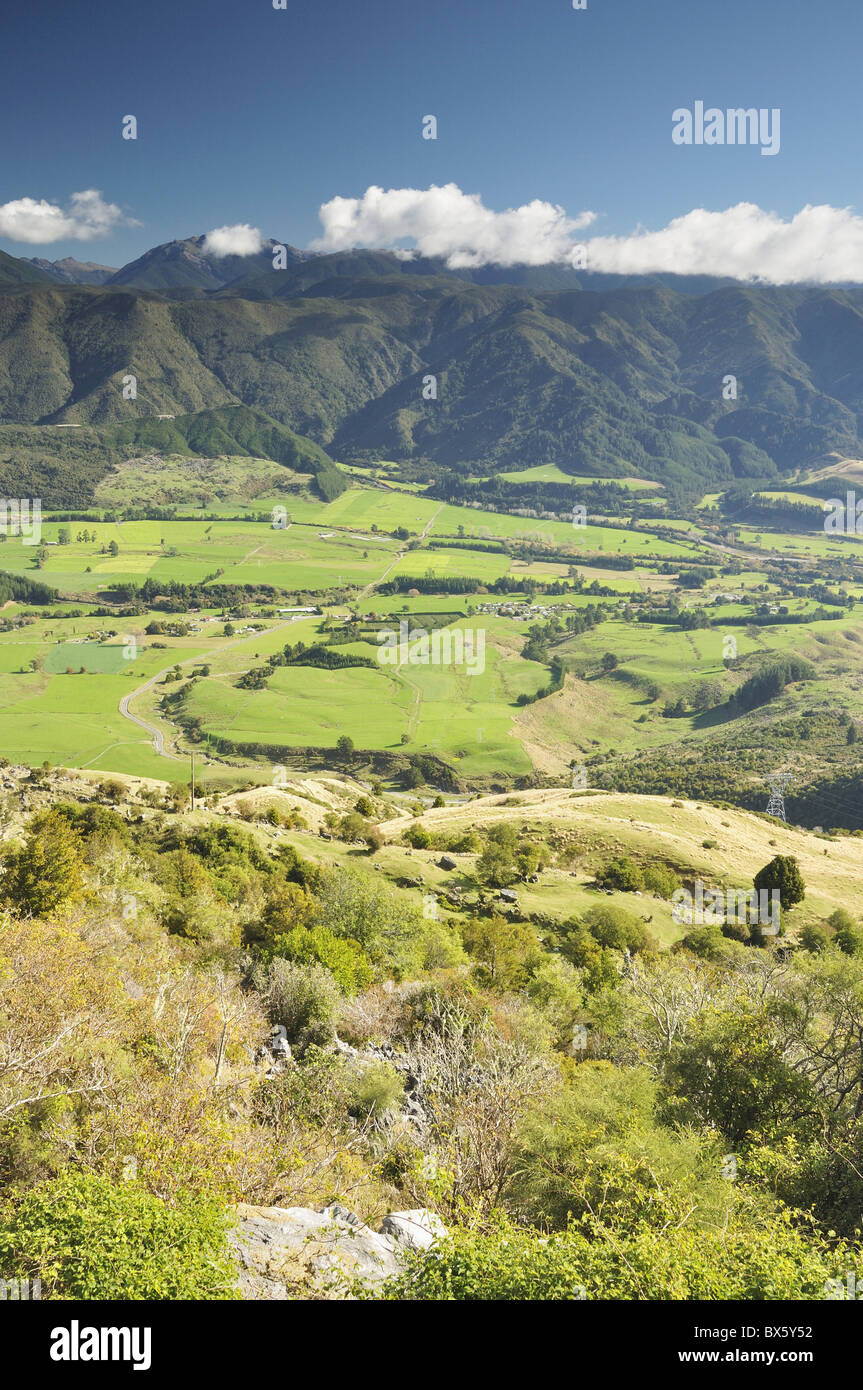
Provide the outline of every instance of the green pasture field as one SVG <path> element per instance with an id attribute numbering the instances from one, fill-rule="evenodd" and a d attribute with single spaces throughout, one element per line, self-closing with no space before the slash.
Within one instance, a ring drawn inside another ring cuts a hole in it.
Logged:
<path id="1" fill-rule="evenodd" d="M 584 485 L 611 483 L 633 491 L 648 490 L 663 490 L 663 485 L 659 482 L 630 477 L 611 478 L 582 475 L 574 475 L 564 472 L 557 464 L 552 463 L 535 466 L 521 471 L 509 471 L 496 475 L 506 481 L 521 482 L 535 481 L 540 482 L 568 483 Z"/>
<path id="2" fill-rule="evenodd" d="M 528 518 L 444 505 L 431 528 L 431 535 L 457 536 L 459 526 L 463 527 L 464 534 L 473 538 L 545 539 L 552 544 L 579 553 L 601 550 L 632 555 L 655 554 L 664 557 L 682 557 L 695 558 L 696 552 L 691 544 L 671 542 L 646 532 L 591 525 L 576 527 L 567 522 Z"/>
<path id="3" fill-rule="evenodd" d="M 243 691 L 228 677 L 216 676 L 198 682 L 188 700 L 189 713 L 201 717 L 203 731 L 245 742 L 334 747 L 340 735 L 347 734 L 358 747 L 411 752 L 430 751 L 458 761 L 465 771 L 478 774 L 497 771 L 510 775 L 529 770 L 530 764 L 518 742 L 510 737 L 519 693 L 532 693 L 548 680 L 546 668 L 517 656 L 517 630 L 505 620 L 483 616 L 462 628 L 485 629 L 485 669 L 471 676 L 464 667 L 420 665 L 361 667 L 331 671 L 298 666 L 276 668 L 263 691 Z M 374 657 L 377 647 L 364 643 L 339 649 Z"/>
<path id="4" fill-rule="evenodd" d="M 67 673 L 70 668 L 76 671 L 83 667 L 86 673 L 104 673 L 117 674 L 128 669 L 129 658 L 125 644 L 117 641 L 108 643 L 67 641 L 59 643 L 48 651 L 44 659 L 44 671 L 55 674 Z"/>
<path id="5" fill-rule="evenodd" d="M 0 753 L 11 760 L 79 767 L 172 779 L 181 764 L 156 755 L 147 732 L 119 715 L 119 700 L 159 673 L 181 663 L 185 674 L 191 674 L 191 663 L 209 664 L 214 672 L 225 669 L 242 670 L 299 637 L 305 631 L 307 641 L 314 624 L 307 621 L 271 623 L 265 632 L 224 637 L 222 621 L 204 624 L 201 631 L 182 638 L 146 636 L 144 629 L 154 614 L 132 618 L 58 620 L 45 618 L 23 629 L 0 633 Z M 157 712 L 157 702 L 170 686 L 157 685 L 133 702 L 132 712 L 163 729 L 169 744 L 177 730 Z M 73 642 L 66 639 L 76 635 L 91 639 L 120 627 L 136 642 L 134 659 L 125 658 L 119 637 L 106 646 L 92 640 Z M 40 668 L 32 672 L 28 665 L 35 660 Z"/>
<path id="6" fill-rule="evenodd" d="M 760 496 L 770 499 L 809 504 L 822 508 L 823 499 L 811 494 L 780 490 L 762 490 L 758 491 Z"/>
<path id="7" fill-rule="evenodd" d="M 73 538 L 70 544 L 50 548 L 43 569 L 35 569 L 35 548 L 7 542 L 0 555 L 0 568 L 38 578 L 67 594 L 99 591 L 130 580 L 142 584 L 148 577 L 197 584 L 221 568 L 221 583 L 269 584 L 290 589 L 314 590 L 343 583 L 363 585 L 377 581 L 394 556 L 398 544 L 386 535 L 357 539 L 338 530 L 327 536 L 325 527 L 293 524 L 284 530 L 274 529 L 269 522 L 241 521 L 170 521 L 43 523 L 43 540 L 54 541 L 61 526 L 67 526 Z M 96 534 L 96 541 L 77 542 L 76 535 L 85 530 Z M 120 550 L 116 557 L 102 552 L 114 540 Z"/>
<path id="8" fill-rule="evenodd" d="M 859 560 L 863 559 L 863 536 L 835 536 L 820 532 L 799 534 L 781 533 L 745 526 L 735 526 L 734 531 L 740 542 L 769 551 L 823 558 L 835 558 Z"/>
<path id="9" fill-rule="evenodd" d="M 437 550 L 424 548 L 406 553 L 396 564 L 388 577 L 393 578 L 404 576 L 422 578 L 428 575 L 468 577 L 490 582 L 503 577 L 510 568 L 510 560 L 508 556 L 454 548 Z"/>
<path id="10" fill-rule="evenodd" d="M 648 749 L 711 730 L 691 715 L 663 719 L 661 706 L 707 678 L 735 686 L 723 663 L 723 637 L 733 633 L 740 658 L 796 652 L 814 662 L 818 678 L 804 688 L 814 699 L 835 698 L 838 683 L 851 710 L 863 705 L 863 632 L 860 619 L 764 627 L 740 625 L 693 630 L 625 622 L 620 615 L 557 648 L 563 656 L 598 663 L 605 651 L 614 651 L 622 667 L 660 686 L 658 702 L 614 675 L 569 679 L 562 694 L 518 708 L 516 699 L 548 683 L 547 667 L 520 658 L 524 636 L 541 615 L 515 620 L 475 611 L 486 602 L 506 602 L 505 595 L 378 595 L 373 586 L 392 576 L 466 575 L 489 585 L 504 576 L 567 577 L 569 563 L 538 560 L 527 566 L 502 555 L 456 547 L 408 549 L 386 532 L 397 527 L 444 536 L 542 536 L 571 553 L 576 571 L 621 595 L 598 600 L 618 612 L 628 594 L 648 588 L 672 588 L 674 580 L 645 568 L 643 556 L 705 562 L 720 570 L 723 557 L 699 547 L 699 530 L 672 523 L 678 534 L 591 525 L 581 528 L 443 504 L 402 491 L 355 486 L 330 504 L 297 494 L 284 500 L 293 524 L 281 532 L 265 521 L 206 518 L 118 523 L 43 521 L 43 540 L 56 540 L 60 526 L 69 527 L 72 544 L 49 546 L 44 568 L 35 568 L 35 550 L 10 539 L 0 546 L 0 567 L 51 583 L 70 602 L 128 579 L 197 582 L 221 569 L 222 584 L 268 584 L 312 594 L 340 585 L 369 590 L 351 606 L 397 619 L 401 612 L 462 612 L 466 625 L 486 631 L 486 665 L 482 674 L 431 666 L 355 668 L 330 671 L 307 667 L 276 667 L 265 691 L 237 690 L 237 676 L 289 643 L 315 641 L 322 619 L 268 620 L 264 632 L 248 632 L 250 620 L 234 619 L 235 638 L 224 637 L 224 616 L 177 614 L 194 629 L 184 638 L 143 635 L 152 613 L 135 618 L 41 618 L 26 627 L 0 633 L 0 754 L 18 760 L 185 779 L 185 762 L 156 755 L 148 732 L 118 714 L 119 699 L 179 662 L 185 676 L 195 661 L 211 669 L 192 689 L 187 706 L 207 730 L 243 742 L 332 747 L 344 732 L 361 748 L 438 753 L 467 777 L 507 778 L 528 773 L 538 748 L 553 758 Z M 719 577 L 701 592 L 677 591 L 681 604 L 707 605 L 713 592 L 743 593 L 786 605 L 792 614 L 813 610 L 814 600 L 786 597 L 755 570 Z M 762 547 L 829 561 L 856 543 L 736 528 L 742 539 L 760 534 Z M 135 697 L 131 712 L 163 731 L 168 749 L 185 746 L 179 730 L 158 708 L 173 683 L 156 684 Z M 592 552 L 631 554 L 639 568 L 622 572 L 589 565 Z M 589 595 L 535 596 L 543 608 L 597 602 Z M 713 620 L 747 615 L 742 603 L 709 606 Z M 225 765 L 211 764 L 208 777 L 236 776 Z M 122 654 L 128 635 L 138 643 L 132 660 Z M 360 643 L 356 649 L 374 658 L 376 645 Z M 120 550 L 115 558 L 104 552 L 113 539 Z M 21 606 L 12 605 L 3 615 L 14 618 Z M 86 529 L 96 540 L 75 540 Z"/>
<path id="11" fill-rule="evenodd" d="M 385 532 L 404 527 L 413 533 L 420 534 L 441 507 L 442 503 L 397 491 L 359 486 L 350 488 L 328 504 L 312 500 L 292 499 L 286 504 L 289 515 L 298 522 L 329 527 L 355 528 L 369 535 L 372 524 Z"/>

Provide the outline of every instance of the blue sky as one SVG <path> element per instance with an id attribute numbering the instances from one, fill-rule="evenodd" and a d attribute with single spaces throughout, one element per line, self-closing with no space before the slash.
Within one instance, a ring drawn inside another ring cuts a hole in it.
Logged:
<path id="1" fill-rule="evenodd" d="M 588 0 L 587 11 L 573 11 L 570 0 L 293 0 L 281 12 L 263 0 L 4 0 L 0 92 L 3 131 L 0 205 L 31 197 L 66 207 L 73 192 L 95 188 L 141 225 L 116 227 L 104 238 L 36 245 L 1 237 L 0 246 L 14 255 L 73 256 L 119 265 L 159 242 L 246 222 L 301 247 L 319 234 L 318 206 L 335 196 L 360 197 L 369 185 L 421 189 L 452 182 L 497 212 L 538 199 L 562 205 L 572 217 L 589 208 L 597 215 L 591 232 L 623 236 L 640 226 L 655 230 L 699 207 L 719 211 L 744 201 L 788 219 L 808 202 L 862 210 L 860 148 L 862 94 L 859 72 L 863 17 L 851 0 L 660 0 Z M 781 108 L 781 151 L 771 159 L 754 147 L 679 147 L 671 141 L 671 112 L 701 99 L 709 105 Z M 139 120 L 138 141 L 121 140 L 121 118 L 132 112 Z M 438 116 L 438 140 L 421 139 L 421 117 Z"/>

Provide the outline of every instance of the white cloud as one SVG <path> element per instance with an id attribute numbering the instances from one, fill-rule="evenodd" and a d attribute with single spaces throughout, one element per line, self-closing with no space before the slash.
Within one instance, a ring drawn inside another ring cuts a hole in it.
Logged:
<path id="1" fill-rule="evenodd" d="M 568 218 L 562 208 L 539 200 L 498 214 L 484 206 L 479 194 L 466 194 L 453 183 L 424 190 L 368 188 L 362 198 L 336 197 L 319 209 L 324 234 L 312 243 L 312 249 L 325 252 L 346 250 L 356 246 L 394 248 L 397 242 L 409 237 L 420 255 L 443 257 L 451 268 L 473 267 L 491 263 L 502 265 L 526 264 L 539 265 L 565 259 L 573 244 L 575 232 L 593 222 L 595 214 L 585 213 L 574 219 Z"/>
<path id="2" fill-rule="evenodd" d="M 863 219 L 848 208 L 808 205 L 787 220 L 752 203 L 742 203 L 719 212 L 696 208 L 654 232 L 639 227 L 630 235 L 585 237 L 582 231 L 596 221 L 597 213 L 586 211 L 570 218 L 561 207 L 537 200 L 499 214 L 485 207 L 479 195 L 463 193 L 455 184 L 421 190 L 368 188 L 361 198 L 336 197 L 320 207 L 323 234 L 310 245 L 314 251 L 333 252 L 359 246 L 391 249 L 405 256 L 404 241 L 412 242 L 413 254 L 442 257 L 451 268 L 502 265 L 572 264 L 580 259 L 576 247 L 585 248 L 586 269 L 599 272 L 629 274 L 667 273 L 716 275 L 779 284 L 846 281 L 863 282 Z"/>
<path id="3" fill-rule="evenodd" d="M 90 189 L 72 194 L 66 209 L 47 201 L 25 197 L 0 205 L 0 235 L 13 241 L 39 245 L 66 240 L 90 241 L 107 235 L 118 225 L 140 225 L 124 216 L 120 207 L 103 201 L 100 190 Z"/>
<path id="4" fill-rule="evenodd" d="M 863 281 L 863 219 L 849 209 L 807 205 L 787 221 L 750 203 L 741 203 L 718 213 L 696 208 L 653 233 L 640 228 L 631 236 L 594 238 L 587 242 L 587 266 L 597 271 L 637 274 L 664 272 L 717 275 L 778 284 L 817 282 Z"/>
<path id="5" fill-rule="evenodd" d="M 254 255 L 261 251 L 264 243 L 260 230 L 247 224 L 237 224 L 214 229 L 207 234 L 203 246 L 204 252 L 216 257 L 225 257 L 230 255 L 243 256 Z"/>

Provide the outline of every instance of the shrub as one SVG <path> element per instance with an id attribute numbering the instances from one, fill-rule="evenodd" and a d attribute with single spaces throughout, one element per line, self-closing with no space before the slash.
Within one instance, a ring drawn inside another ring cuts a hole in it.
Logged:
<path id="1" fill-rule="evenodd" d="M 428 848 L 431 844 L 431 837 L 428 831 L 422 825 L 414 824 L 405 829 L 404 838 L 413 848 L 422 849 Z"/>
<path id="2" fill-rule="evenodd" d="M 300 926 L 275 938 L 272 947 L 273 955 L 301 965 L 307 965 L 316 962 L 330 971 L 341 990 L 350 996 L 370 986 L 373 976 L 373 967 L 357 942 L 351 939 L 337 936 L 324 926 L 317 925 L 311 928 Z"/>
<path id="3" fill-rule="evenodd" d="M 716 963 L 721 962 L 726 954 L 725 939 L 724 933 L 714 926 L 700 926 L 685 935 L 682 944 L 686 949 L 701 958 Z M 748 939 L 748 933 L 744 927 L 744 939 Z"/>
<path id="4" fill-rule="evenodd" d="M 41 1278 L 44 1294 L 57 1299 L 104 1300 L 206 1300 L 235 1298 L 236 1273 L 226 1236 L 226 1217 L 220 1203 L 188 1193 L 170 1205 L 131 1183 L 116 1185 L 100 1176 L 67 1170 L 16 1198 L 8 1198 L 0 1209 L 0 1271 L 3 1277 Z"/>
<path id="5" fill-rule="evenodd" d="M 396 1108 L 404 1093 L 404 1082 L 401 1076 L 391 1064 L 381 1061 L 368 1064 L 353 1074 L 348 1083 L 350 1113 L 359 1118 L 378 1116 Z"/>
<path id="6" fill-rule="evenodd" d="M 632 914 L 621 908 L 610 905 L 599 905 L 590 909 L 584 915 L 584 921 L 594 938 L 603 946 L 622 951 L 627 949 L 634 953 L 645 949 L 649 943 L 649 937 L 641 921 Z"/>
<path id="7" fill-rule="evenodd" d="M 683 1226 L 671 1227 L 659 1241 L 653 1228 L 639 1228 L 625 1238 L 610 1240 L 601 1221 L 591 1230 L 574 1229 L 544 1238 L 501 1220 L 496 1230 L 465 1232 L 437 1245 L 434 1260 L 410 1255 L 404 1270 L 364 1297 L 415 1301 L 694 1300 L 823 1300 L 828 1279 L 844 1280 L 846 1270 L 854 1267 L 854 1248 L 832 1245 L 809 1230 L 796 1228 L 785 1211 L 765 1213 L 755 1230 L 704 1231 Z"/>
<path id="8" fill-rule="evenodd" d="M 54 809 L 33 818 L 22 849 L 13 852 L 6 860 L 6 871 L 0 883 L 0 894 L 19 913 L 45 916 L 79 894 L 83 886 L 81 838 L 61 813 Z"/>
<path id="9" fill-rule="evenodd" d="M 818 954 L 826 950 L 830 943 L 830 938 L 825 928 L 815 925 L 805 925 L 800 932 L 799 941 L 802 948 L 814 954 Z"/>
<path id="10" fill-rule="evenodd" d="M 654 895 L 665 900 L 669 900 L 679 885 L 678 877 L 671 868 L 661 863 L 652 863 L 645 866 L 642 872 L 644 889 Z"/>
<path id="11" fill-rule="evenodd" d="M 515 881 L 517 876 L 512 849 L 506 844 L 490 839 L 476 862 L 476 874 L 480 881 L 494 887 L 506 887 Z"/>
<path id="12" fill-rule="evenodd" d="M 446 848 L 450 853 L 478 853 L 482 848 L 482 842 L 480 836 L 474 831 L 469 831 L 452 837 L 447 843 Z"/>
<path id="13" fill-rule="evenodd" d="M 334 975 L 318 962 L 300 965 L 281 957 L 274 957 L 266 974 L 265 1003 L 274 1024 L 284 1026 L 289 1041 L 302 1050 L 312 1044 L 323 1045 L 332 1041 L 334 1034 L 334 1017 L 340 994 Z"/>
<path id="14" fill-rule="evenodd" d="M 863 956 L 863 930 L 845 909 L 837 909 L 828 919 L 828 924 L 834 928 L 834 941 L 845 954 L 851 956 Z"/>
<path id="15" fill-rule="evenodd" d="M 597 882 L 603 887 L 623 891 L 637 891 L 643 888 L 644 882 L 641 870 L 633 861 L 626 857 L 611 862 L 597 874 Z"/>

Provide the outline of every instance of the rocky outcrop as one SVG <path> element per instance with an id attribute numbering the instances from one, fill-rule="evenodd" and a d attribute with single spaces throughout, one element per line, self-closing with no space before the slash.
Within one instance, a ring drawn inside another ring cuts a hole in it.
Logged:
<path id="1" fill-rule="evenodd" d="M 231 1237 L 237 1254 L 242 1296 L 248 1300 L 335 1299 L 352 1298 L 352 1284 L 358 1280 L 370 1285 L 378 1284 L 398 1271 L 405 1252 L 427 1250 L 436 1240 L 446 1236 L 446 1227 L 437 1215 L 424 1209 L 389 1214 L 375 1232 L 355 1214 L 337 1203 L 319 1212 L 305 1208 L 256 1207 L 243 1204 L 236 1208 L 237 1222 Z"/>
<path id="2" fill-rule="evenodd" d="M 443 1222 L 437 1214 L 424 1209 L 415 1209 L 410 1211 L 391 1213 L 381 1223 L 380 1232 L 407 1248 L 417 1252 L 427 1250 L 438 1240 L 446 1237 L 447 1231 Z"/>

